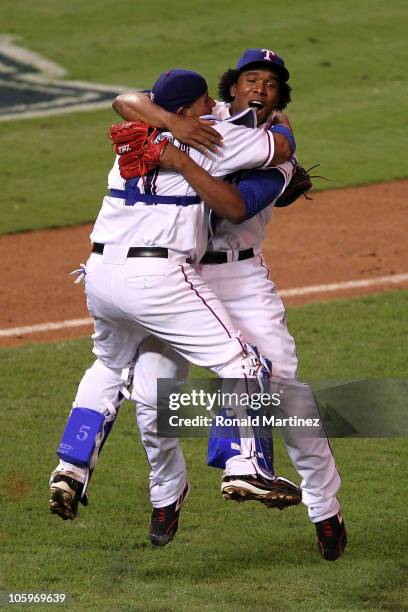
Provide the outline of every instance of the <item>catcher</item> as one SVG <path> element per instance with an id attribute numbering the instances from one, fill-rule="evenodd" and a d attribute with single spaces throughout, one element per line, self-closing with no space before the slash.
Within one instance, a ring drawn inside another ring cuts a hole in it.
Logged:
<path id="1" fill-rule="evenodd" d="M 272 376 L 286 379 L 296 379 L 297 361 L 295 342 L 287 330 L 285 308 L 276 291 L 261 253 L 261 243 L 265 236 L 266 226 L 270 219 L 273 206 L 288 206 L 311 188 L 310 176 L 293 160 L 294 178 L 281 196 L 278 189 L 266 204 L 253 201 L 246 206 L 252 214 L 241 215 L 242 208 L 235 219 L 215 219 L 212 236 L 205 254 L 198 267 L 200 275 L 222 301 L 235 325 L 242 331 L 247 340 L 272 362 Z M 336 496 L 340 481 L 328 440 L 300 438 L 285 445 L 296 469 L 303 479 L 302 485 L 303 501 L 308 508 L 310 518 L 316 527 L 318 548 L 324 559 L 333 560 L 341 556 L 346 545 L 346 532 Z M 255 109 L 258 125 L 270 127 L 290 101 L 289 74 L 282 59 L 273 52 L 265 49 L 247 49 L 239 59 L 235 69 L 227 70 L 220 80 L 219 91 L 224 102 L 216 103 L 212 111 L 216 117 L 223 118 L 236 114 L 249 107 Z M 220 450 L 216 431 L 209 444 L 209 464 L 224 469 L 221 491 L 224 498 L 244 501 L 253 499 L 268 505 L 268 483 L 256 463 L 256 453 L 245 460 L 233 448 Z M 193 135 L 204 126 L 197 119 L 188 121 L 164 108 L 160 109 L 160 96 L 154 97 L 155 106 L 149 97 L 141 93 L 120 95 L 114 103 L 114 108 L 126 119 L 144 119 L 159 128 L 169 129 L 187 144 L 198 146 Z M 166 147 L 158 163 L 175 169 L 182 173 L 204 200 L 209 201 L 192 181 L 183 163 L 183 154 Z M 129 178 L 141 169 L 131 165 L 142 153 L 138 150 L 123 155 L 120 163 L 123 177 Z M 150 362 L 149 376 L 170 377 L 184 373 L 178 354 L 173 354 L 175 365 L 166 372 L 158 367 L 153 371 L 154 358 Z M 139 421 L 143 440 L 148 451 L 153 448 L 160 456 L 160 440 L 144 429 Z M 266 175 L 259 171 L 259 192 L 266 186 Z M 138 407 L 144 412 L 154 408 L 140 398 Z M 233 178 L 242 197 L 247 193 L 246 187 Z M 144 388 L 147 384 L 136 376 L 133 388 Z M 218 145 L 212 133 L 208 130 L 209 147 Z M 164 465 L 167 459 L 164 454 L 158 464 Z M 153 482 L 152 486 L 160 486 L 160 482 Z M 257 171 L 250 173 L 253 179 Z M 186 131 L 181 137 L 180 129 Z"/>

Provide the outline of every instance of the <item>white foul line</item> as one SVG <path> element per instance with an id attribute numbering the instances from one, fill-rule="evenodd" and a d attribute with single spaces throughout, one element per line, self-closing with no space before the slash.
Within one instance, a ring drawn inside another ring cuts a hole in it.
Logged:
<path id="1" fill-rule="evenodd" d="M 338 283 L 317 285 L 318 286 L 310 286 L 279 291 L 278 292 L 281 297 L 289 297 L 328 292 L 346 289 L 363 288 L 361 287 L 377 286 L 391 283 L 391 284 L 403 282 L 408 280 L 408 274 L 398 274 L 363 280 L 350 281 Z"/>
<path id="2" fill-rule="evenodd" d="M 62 329 L 83 326 L 92 324 L 93 320 L 90 318 L 83 318 L 81 319 L 75 319 L 58 322 L 50 322 L 42 324 L 12 328 L 0 330 L 0 337 L 20 336 L 22 335 Z"/>
<path id="3" fill-rule="evenodd" d="M 278 292 L 281 297 L 290 297 L 306 295 L 316 293 L 333 292 L 339 290 L 378 286 L 389 284 L 396 284 L 401 282 L 408 281 L 408 274 L 398 274 L 363 280 L 348 281 L 339 283 L 327 284 L 282 290 Z M 0 338 L 25 335 L 62 329 L 91 325 L 93 321 L 91 318 L 82 318 L 34 325 L 22 327 L 18 327 L 0 330 Z"/>

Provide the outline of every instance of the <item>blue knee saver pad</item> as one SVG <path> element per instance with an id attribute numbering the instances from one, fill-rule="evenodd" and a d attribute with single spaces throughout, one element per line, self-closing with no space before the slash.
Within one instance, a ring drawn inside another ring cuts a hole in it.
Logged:
<path id="1" fill-rule="evenodd" d="M 219 468 L 224 470 L 228 459 L 240 454 L 240 450 L 237 450 L 241 444 L 240 432 L 238 427 L 234 425 L 216 425 L 214 421 L 211 427 L 208 442 L 207 464 L 211 467 Z M 274 478 L 274 452 L 272 435 L 271 431 L 262 427 L 252 427 L 252 437 L 254 445 L 254 449 L 252 458 L 256 462 L 259 471 L 267 477 Z M 248 409 L 247 414 L 253 419 L 258 413 Z M 223 408 L 218 415 L 226 416 L 226 412 Z"/>
<path id="2" fill-rule="evenodd" d="M 57 449 L 57 454 L 60 459 L 71 463 L 80 467 L 89 467 L 91 458 L 94 452 L 96 444 L 100 441 L 102 435 L 105 422 L 105 416 L 104 414 L 88 408 L 77 407 L 72 410 L 60 443 Z"/>

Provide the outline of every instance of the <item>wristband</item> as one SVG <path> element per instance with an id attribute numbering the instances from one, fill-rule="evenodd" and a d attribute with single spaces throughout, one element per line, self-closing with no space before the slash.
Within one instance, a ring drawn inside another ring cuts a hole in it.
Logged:
<path id="1" fill-rule="evenodd" d="M 293 155 L 296 149 L 296 144 L 294 136 L 292 131 L 287 127 L 281 124 L 276 124 L 278 125 L 273 125 L 270 129 L 271 132 L 275 132 L 280 134 L 286 138 L 290 146 L 291 150 L 291 154 Z"/>

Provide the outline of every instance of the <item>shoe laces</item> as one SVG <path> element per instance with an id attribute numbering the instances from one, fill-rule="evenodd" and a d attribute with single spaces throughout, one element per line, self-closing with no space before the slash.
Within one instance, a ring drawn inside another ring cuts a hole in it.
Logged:
<path id="1" fill-rule="evenodd" d="M 336 536 L 333 528 L 331 524 L 328 520 L 326 520 L 322 522 L 322 527 L 324 536 L 328 538 Z"/>
<path id="2" fill-rule="evenodd" d="M 164 508 L 159 508 L 158 510 L 158 514 L 157 519 L 158 523 L 164 523 L 166 519 L 166 514 Z"/>

